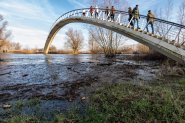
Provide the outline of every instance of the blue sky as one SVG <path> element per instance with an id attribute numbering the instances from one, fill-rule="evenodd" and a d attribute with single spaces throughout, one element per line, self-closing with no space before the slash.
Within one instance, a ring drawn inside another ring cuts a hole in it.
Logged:
<path id="1" fill-rule="evenodd" d="M 23 47 L 28 48 L 43 48 L 48 34 L 51 27 L 53 23 L 58 17 L 67 12 L 74 9 L 81 8 L 85 8 L 89 7 L 89 0 L 0 0 L 0 12 L 9 23 L 8 29 L 12 30 L 12 35 L 11 40 L 16 42 L 20 42 Z M 149 9 L 153 10 L 157 7 L 158 8 L 165 7 L 167 0 L 127 0 L 126 3 L 130 4 L 128 5 L 133 7 L 137 4 L 141 5 L 140 6 L 140 11 L 142 14 L 146 14 Z M 83 34 L 85 35 L 85 44 L 83 45 L 87 45 L 88 33 L 88 31 L 86 30 L 84 25 L 80 24 L 69 24 L 58 33 L 53 43 L 51 43 L 61 49 L 64 47 L 65 37 L 65 33 L 67 29 L 73 27 L 71 28 L 79 29 L 83 30 Z M 185 0 L 176 0 L 174 3 L 174 11 L 176 15 L 180 3 Z M 121 2 L 126 1 L 124 0 L 120 0 Z"/>

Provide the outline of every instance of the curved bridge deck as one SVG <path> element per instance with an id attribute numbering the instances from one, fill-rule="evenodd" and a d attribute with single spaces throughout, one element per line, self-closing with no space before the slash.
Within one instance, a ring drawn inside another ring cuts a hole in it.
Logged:
<path id="1" fill-rule="evenodd" d="M 100 9 L 99 16 L 95 18 L 94 14 L 93 12 L 93 16 L 90 16 L 90 14 L 89 9 L 79 9 L 78 10 L 74 10 L 67 13 L 58 18 L 55 23 L 54 23 L 48 36 L 46 42 L 44 49 L 44 53 L 47 54 L 50 46 L 55 36 L 60 29 L 66 25 L 70 23 L 80 22 L 94 25 L 108 29 L 123 35 L 136 41 L 150 47 L 151 48 L 172 59 L 184 65 L 185 65 L 185 26 L 175 23 L 159 19 L 156 18 L 154 24 L 155 32 L 153 36 L 151 33 L 146 33 L 146 24 L 147 24 L 146 20 L 147 16 L 141 15 L 140 24 L 140 29 L 131 28 L 130 23 L 129 21 L 128 23 L 128 13 L 123 11 L 116 11 L 115 17 L 114 21 L 109 20 L 106 14 L 105 13 L 105 9 Z M 84 17 L 83 14 L 82 14 L 84 10 L 86 11 L 86 15 Z"/>

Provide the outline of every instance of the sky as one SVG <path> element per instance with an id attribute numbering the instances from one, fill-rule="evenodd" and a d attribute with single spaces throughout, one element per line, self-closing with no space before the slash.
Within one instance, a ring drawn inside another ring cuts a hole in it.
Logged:
<path id="1" fill-rule="evenodd" d="M 0 14 L 4 16 L 4 17 L 8 22 L 8 30 L 12 30 L 12 35 L 10 39 L 11 41 L 18 42 L 25 48 L 43 48 L 51 27 L 57 18 L 68 11 L 80 8 L 86 8 L 90 6 L 89 4 L 89 0 L 0 0 Z M 76 24 L 70 24 L 61 29 L 59 33 L 56 36 L 52 44 L 53 45 L 54 45 L 59 49 L 64 49 L 64 44 L 66 40 L 65 33 L 66 32 L 68 28 L 80 29 L 85 37 L 85 41 L 84 45 L 88 45 L 88 30 L 86 29 L 86 25 L 82 24 L 78 24 L 74 23 Z M 149 9 L 154 10 L 157 8 L 162 8 L 166 6 L 167 0 L 119 0 L 122 1 L 126 1 L 129 5 L 133 7 L 137 4 L 141 5 L 140 6 L 140 13 L 144 15 L 146 14 Z M 184 0 L 175 0 L 174 5 L 175 13 L 173 14 L 177 14 L 177 9 L 179 8 L 179 4 L 183 2 Z M 131 40 L 128 42 L 133 43 L 137 43 Z"/>

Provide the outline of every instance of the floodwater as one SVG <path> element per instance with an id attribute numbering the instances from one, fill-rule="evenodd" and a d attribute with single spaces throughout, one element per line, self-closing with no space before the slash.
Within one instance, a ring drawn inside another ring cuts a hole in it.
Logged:
<path id="1" fill-rule="evenodd" d="M 115 58 L 111 59 L 107 59 L 102 55 L 90 55 L 86 54 L 78 55 L 37 55 L 7 54 L 0 54 L 0 113 L 3 109 L 2 110 L 1 105 L 5 104 L 10 103 L 17 100 L 25 100 L 27 99 L 38 98 L 42 100 L 42 106 L 45 113 L 50 106 L 49 110 L 50 109 L 55 109 L 64 110 L 73 102 L 80 102 L 82 97 L 88 97 L 90 93 L 99 87 L 108 83 L 116 83 L 127 82 L 131 81 L 136 83 L 143 82 L 154 81 L 157 77 L 157 73 L 159 69 L 160 63 L 148 61 L 142 61 L 129 59 L 133 55 L 119 55 Z M 1 114 L 0 117 L 5 115 Z"/>
<path id="2" fill-rule="evenodd" d="M 0 87 L 8 85 L 27 84 L 31 85 L 36 84 L 57 84 L 62 83 L 67 81 L 69 82 L 80 79 L 88 75 L 93 76 L 95 72 L 99 73 L 99 69 L 97 72 L 97 67 L 101 67 L 101 74 L 107 74 L 107 77 L 110 77 L 112 73 L 113 75 L 114 71 L 106 71 L 111 67 L 115 67 L 115 73 L 116 72 L 117 72 L 118 66 L 120 69 L 121 65 L 123 65 L 123 69 L 121 70 L 124 74 L 124 65 L 128 65 L 132 67 L 137 66 L 148 66 L 153 65 L 153 62 L 136 61 L 132 60 L 127 60 L 127 56 L 118 56 L 117 58 L 111 59 L 107 59 L 102 55 L 90 55 L 86 54 L 82 55 L 27 55 L 7 54 L 1 54 L 0 57 Z M 143 69 L 139 69 L 139 74 L 140 74 L 144 73 Z M 152 79 L 150 75 L 147 75 L 150 77 L 147 79 Z M 119 57 L 123 58 L 120 61 Z M 115 74 L 119 74 L 120 73 L 116 73 Z M 147 74 L 142 74 L 145 75 Z"/>

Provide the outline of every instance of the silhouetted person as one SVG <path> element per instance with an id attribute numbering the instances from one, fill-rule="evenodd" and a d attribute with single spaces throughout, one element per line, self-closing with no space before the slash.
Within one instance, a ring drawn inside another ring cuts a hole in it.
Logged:
<path id="1" fill-rule="evenodd" d="M 136 6 L 133 10 L 134 22 L 134 27 L 136 22 L 137 22 L 137 28 L 140 29 L 139 24 L 140 15 L 139 10 L 139 6 L 137 4 Z"/>
<path id="2" fill-rule="evenodd" d="M 105 10 L 105 13 L 108 17 L 109 11 L 109 7 L 107 6 Z"/>
<path id="3" fill-rule="evenodd" d="M 111 11 L 111 20 L 114 21 L 115 14 L 115 10 L 114 6 L 112 6 Z"/>
<path id="4" fill-rule="evenodd" d="M 152 34 L 154 34 L 154 25 L 153 27 L 155 16 L 151 11 L 152 10 L 149 10 L 147 16 L 147 24 L 146 29 L 147 27 L 147 32 L 149 32 L 148 25 L 151 25 L 152 30 Z"/>
<path id="5" fill-rule="evenodd" d="M 109 7 L 107 6 L 105 10 L 105 15 L 107 16 L 107 20 L 109 20 L 110 17 L 109 12 Z"/>
<path id="6" fill-rule="evenodd" d="M 90 14 L 92 18 L 94 10 L 94 9 L 92 5 L 90 8 Z"/>
<path id="7" fill-rule="evenodd" d="M 134 26 L 132 18 L 133 18 L 133 11 L 131 7 L 129 7 L 128 10 L 129 17 L 128 21 L 129 21 L 131 26 Z"/>
<path id="8" fill-rule="evenodd" d="M 95 11 L 95 18 L 97 18 L 99 14 L 99 10 L 98 6 L 96 6 Z"/>

